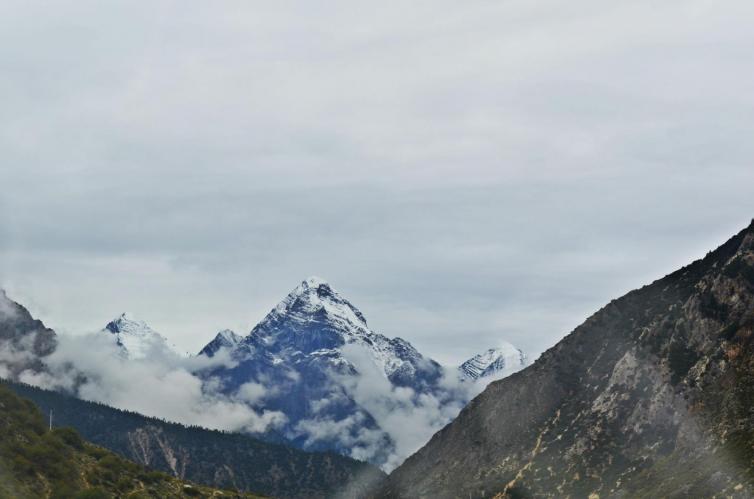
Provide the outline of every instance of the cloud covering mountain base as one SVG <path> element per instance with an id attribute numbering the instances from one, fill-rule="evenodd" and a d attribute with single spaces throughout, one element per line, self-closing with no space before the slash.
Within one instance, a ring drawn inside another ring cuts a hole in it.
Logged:
<path id="1" fill-rule="evenodd" d="M 16 304 L 4 297 L 1 319 L 5 325 L 15 320 L 25 330 L 0 345 L 0 375 L 40 387 L 73 394 L 80 398 L 183 424 L 250 434 L 279 441 L 283 439 L 305 450 L 330 450 L 379 465 L 387 471 L 397 466 L 453 418 L 470 399 L 480 392 L 490 381 L 522 367 L 526 356 L 514 348 L 488 351 L 475 365 L 487 375 L 471 378 L 464 369 L 445 367 L 422 355 L 401 338 L 388 338 L 370 330 L 362 313 L 330 287 L 323 279 L 311 278 L 303 282 L 282 301 L 245 338 L 225 329 L 196 356 L 183 355 L 170 342 L 143 322 L 125 313 L 96 333 L 55 335 Z M 56 347 L 39 355 L 39 337 L 48 342 L 51 333 Z M 519 354 L 521 363 L 510 361 Z"/>

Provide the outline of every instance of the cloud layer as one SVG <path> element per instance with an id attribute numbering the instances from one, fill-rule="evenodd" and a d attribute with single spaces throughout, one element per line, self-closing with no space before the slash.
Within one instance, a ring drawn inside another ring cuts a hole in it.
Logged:
<path id="1" fill-rule="evenodd" d="M 194 352 L 224 326 L 247 332 L 294 284 L 312 273 L 327 277 L 366 313 L 374 330 L 405 338 L 439 361 L 457 363 L 506 339 L 535 357 L 602 304 L 697 257 L 749 222 L 752 212 L 754 107 L 752 66 L 754 5 L 747 1 L 679 0 L 631 3 L 490 1 L 329 2 L 316 8 L 297 2 L 129 2 L 59 1 L 52 5 L 10 0 L 1 6 L 0 148 L 4 152 L 0 174 L 0 281 L 56 330 L 93 331 L 126 308 L 137 312 L 181 347 Z"/>
<path id="2" fill-rule="evenodd" d="M 272 430 L 281 430 L 288 418 L 282 412 L 265 409 L 265 398 L 281 386 L 278 379 L 264 384 L 252 382 L 242 384 L 234 394 L 221 394 L 221 379 L 201 377 L 199 371 L 222 365 L 233 366 L 227 351 L 222 349 L 213 357 L 181 357 L 169 348 L 154 349 L 141 359 L 128 359 L 112 334 L 100 332 L 86 335 L 58 335 L 58 348 L 44 359 L 45 369 L 28 368 L 16 377 L 20 381 L 44 388 L 72 393 L 83 399 L 99 402 L 114 407 L 189 425 L 236 432 L 262 433 Z M 306 438 L 305 446 L 315 447 L 318 442 L 337 442 L 355 459 L 382 463 L 382 468 L 387 471 L 394 469 L 455 417 L 466 402 L 482 391 L 493 378 L 461 382 L 457 369 L 448 369 L 433 389 L 421 392 L 391 384 L 364 347 L 346 345 L 342 352 L 345 359 L 355 368 L 356 374 L 330 373 L 331 397 L 311 403 L 313 407 L 341 402 L 339 396 L 355 401 L 362 410 L 342 418 L 314 417 L 299 422 L 289 436 Z M 37 358 L 30 350 L 35 336 L 31 333 L 15 347 L 4 341 L 0 353 L 0 377 L 10 377 L 12 366 L 29 365 Z"/>
<path id="3" fill-rule="evenodd" d="M 465 404 L 484 389 L 495 378 L 491 377 L 473 382 L 469 381 L 461 382 L 457 369 L 448 368 L 435 388 L 425 392 L 419 392 L 411 388 L 392 385 L 363 346 L 352 344 L 342 347 L 342 355 L 355 368 L 357 375 L 331 374 L 331 382 L 343 391 L 332 390 L 336 394 L 353 399 L 366 414 L 357 413 L 341 419 L 321 418 L 316 417 L 299 422 L 296 429 L 307 437 L 307 445 L 323 440 L 334 440 L 350 451 L 350 457 L 362 460 L 372 460 L 379 455 L 383 470 L 390 472 L 429 440 L 431 436 L 455 418 Z M 326 400 L 315 401 L 315 405 L 337 402 L 336 396 Z M 372 427 L 364 421 L 368 417 L 374 420 L 376 427 Z M 392 443 L 386 446 L 385 441 Z"/>
<path id="4" fill-rule="evenodd" d="M 114 407 L 185 424 L 230 431 L 261 432 L 274 428 L 285 420 L 283 413 L 255 408 L 255 400 L 250 400 L 245 390 L 237 396 L 222 396 L 216 390 L 212 379 L 203 382 L 194 372 L 208 368 L 213 364 L 228 362 L 227 356 L 219 355 L 211 360 L 204 358 L 182 358 L 166 349 L 142 359 L 126 359 L 110 334 L 96 333 L 82 336 L 58 335 L 58 349 L 44 361 L 50 371 L 41 373 L 26 371 L 19 376 L 20 381 L 49 389 L 68 391 L 84 399 L 103 403 Z M 260 385 L 253 394 L 260 398 L 264 389 Z"/>

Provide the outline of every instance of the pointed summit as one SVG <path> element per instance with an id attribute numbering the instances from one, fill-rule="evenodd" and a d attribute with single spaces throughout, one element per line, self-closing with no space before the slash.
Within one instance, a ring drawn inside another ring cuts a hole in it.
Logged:
<path id="1" fill-rule="evenodd" d="M 232 349 L 243 340 L 243 337 L 228 329 L 221 330 L 223 331 L 218 332 L 214 339 L 203 348 L 197 355 L 205 355 L 208 357 L 213 357 L 221 348 Z"/>
<path id="2" fill-rule="evenodd" d="M 322 285 L 326 285 L 329 286 L 329 283 L 324 279 L 320 277 L 316 276 L 311 276 L 304 280 L 302 284 L 306 284 L 307 286 L 312 288 L 316 288 Z"/>
<path id="3" fill-rule="evenodd" d="M 266 352 L 266 362 L 277 363 L 286 358 L 294 360 L 306 355 L 331 356 L 341 369 L 346 363 L 339 352 L 345 345 L 352 344 L 363 347 L 376 366 L 391 380 L 406 383 L 420 372 L 429 371 L 433 377 L 440 366 L 432 361 L 426 361 L 414 347 L 400 338 L 391 339 L 370 330 L 363 314 L 337 291 L 324 278 L 313 276 L 304 280 L 267 314 L 233 350 L 233 355 L 239 357 L 256 355 L 252 352 Z"/>
<path id="4" fill-rule="evenodd" d="M 345 324 L 362 329 L 367 329 L 366 319 L 360 311 L 331 287 L 326 280 L 316 276 L 312 276 L 303 281 L 278 304 L 263 321 L 275 320 L 284 316 L 290 320 L 301 322 L 318 321 L 332 321 Z"/>
<path id="5" fill-rule="evenodd" d="M 133 360 L 143 359 L 150 356 L 155 351 L 166 353 L 167 352 L 178 355 L 183 355 L 174 345 L 170 344 L 166 338 L 154 330 L 144 321 L 137 318 L 132 313 L 124 312 L 116 318 L 108 323 L 102 331 L 111 334 L 115 337 L 117 345 L 122 349 L 126 357 Z"/>
<path id="6" fill-rule="evenodd" d="M 107 324 L 105 328 L 109 331 L 113 333 L 147 330 L 153 331 L 144 321 L 137 318 L 130 312 L 124 312 Z"/>

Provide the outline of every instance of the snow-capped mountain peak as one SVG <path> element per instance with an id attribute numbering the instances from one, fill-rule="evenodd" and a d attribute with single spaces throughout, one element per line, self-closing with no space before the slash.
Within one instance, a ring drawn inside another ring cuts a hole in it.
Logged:
<path id="1" fill-rule="evenodd" d="M 163 336 L 154 330 L 144 321 L 137 318 L 131 313 L 125 312 L 107 324 L 102 331 L 113 335 L 127 358 L 135 360 L 147 358 L 156 351 L 167 352 L 180 356 L 184 355 Z"/>
<path id="2" fill-rule="evenodd" d="M 407 342 L 398 338 L 391 339 L 370 330 L 363 314 L 321 277 L 309 277 L 301 282 L 280 302 L 268 314 L 231 352 L 238 361 L 260 355 L 272 364 L 294 365 L 306 356 L 312 355 L 327 360 L 331 365 L 340 367 L 350 364 L 342 349 L 347 345 L 358 347 L 390 380 L 406 382 L 420 371 L 428 370 L 434 372 L 440 367 L 426 360 Z M 212 356 L 219 347 L 214 344 L 217 338 L 204 347 L 202 353 Z M 348 352 L 356 352 L 352 347 Z"/>
<path id="3" fill-rule="evenodd" d="M 244 338 L 233 331 L 229 329 L 225 329 L 219 332 L 218 332 L 214 339 L 201 350 L 198 355 L 205 355 L 212 358 L 220 349 L 225 348 L 230 350 L 237 346 Z"/>
<path id="4" fill-rule="evenodd" d="M 241 340 L 229 349 L 231 364 L 218 363 L 201 374 L 205 379 L 222 380 L 219 388 L 225 395 L 242 397 L 249 386 L 264 385 L 264 408 L 283 412 L 287 421 L 277 430 L 296 445 L 311 450 L 335 450 L 380 464 L 386 463 L 396 446 L 387 429 L 393 422 L 376 420 L 374 407 L 411 407 L 428 410 L 440 425 L 465 403 L 484 382 L 492 380 L 491 375 L 481 383 L 446 383 L 447 370 L 431 358 L 425 357 L 407 341 L 397 337 L 390 338 L 370 329 L 363 314 L 322 278 L 311 277 L 300 282 Z M 487 376 L 492 369 L 521 368 L 510 359 L 521 352 L 516 349 L 501 347 L 476 357 L 465 364 L 471 377 Z M 238 337 L 220 332 L 202 351 L 210 357 L 223 346 L 237 341 Z M 323 423 L 344 428 L 338 435 L 322 434 L 318 429 Z M 256 397 L 249 404 L 259 402 Z"/>
<path id="5" fill-rule="evenodd" d="M 526 366 L 527 358 L 525 354 L 519 349 L 509 343 L 506 342 L 497 348 L 491 348 L 469 359 L 459 366 L 460 375 L 463 378 L 475 380 L 491 376 L 501 377 L 506 376 L 521 369 Z"/>
<path id="6" fill-rule="evenodd" d="M 338 322 L 360 329 L 367 329 L 366 320 L 361 312 L 332 288 L 328 282 L 322 278 L 313 276 L 303 281 L 278 304 L 263 322 L 283 317 L 289 320 L 300 322 L 307 322 L 317 318 Z"/>
<path id="7" fill-rule="evenodd" d="M 241 341 L 244 338 L 233 331 L 229 329 L 225 329 L 217 333 L 216 339 L 219 339 L 230 344 L 235 344 Z"/>
<path id="8" fill-rule="evenodd" d="M 121 334 L 132 336 L 143 336 L 157 333 L 148 326 L 144 321 L 137 318 L 130 312 L 125 312 L 106 325 L 105 329 L 116 335 Z"/>
<path id="9" fill-rule="evenodd" d="M 309 287 L 316 288 L 320 286 L 321 285 L 328 285 L 329 287 L 329 283 L 324 279 L 320 277 L 316 276 L 310 276 L 304 281 L 302 282 L 304 283 Z"/>

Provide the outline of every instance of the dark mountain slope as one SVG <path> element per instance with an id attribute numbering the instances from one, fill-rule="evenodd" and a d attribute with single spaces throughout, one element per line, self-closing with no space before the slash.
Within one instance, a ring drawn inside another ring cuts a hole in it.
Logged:
<path id="1" fill-rule="evenodd" d="M 57 498 L 104 499 L 114 497 L 158 497 L 162 498 L 201 497 L 251 498 L 255 496 L 211 489 L 186 483 L 163 473 L 151 471 L 82 440 L 76 432 L 67 428 L 60 428 L 49 431 L 42 415 L 31 402 L 21 399 L 4 386 L 0 386 L 0 498 Z"/>
<path id="2" fill-rule="evenodd" d="M 243 435 L 183 426 L 67 396 L 59 393 L 21 384 L 4 382 L 4 384 L 20 395 L 32 401 L 46 414 L 53 409 L 55 425 L 72 426 L 87 439 L 133 461 L 184 479 L 217 487 L 250 490 L 278 497 L 331 497 L 345 490 L 357 493 L 385 476 L 376 467 L 332 453 L 307 453 L 285 446 L 266 443 Z"/>
<path id="3" fill-rule="evenodd" d="M 606 305 L 528 368 L 491 385 L 425 446 L 391 474 L 379 497 L 636 497 L 751 497 L 754 483 L 754 349 L 754 223 L 705 258 Z"/>
<path id="4" fill-rule="evenodd" d="M 26 308 L 8 298 L 4 290 L 0 289 L 0 350 L 2 354 L 2 363 L 0 363 L 0 371 L 4 377 L 13 377 L 25 369 L 42 370 L 41 358 L 50 354 L 55 348 L 57 343 L 54 331 L 48 328 L 40 321 L 32 317 Z"/>

